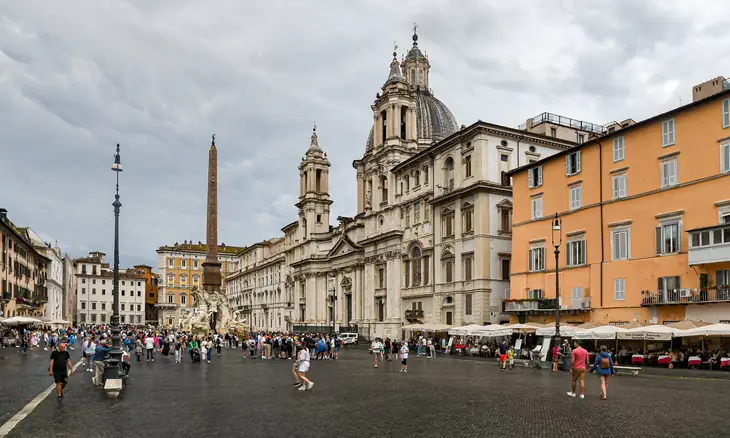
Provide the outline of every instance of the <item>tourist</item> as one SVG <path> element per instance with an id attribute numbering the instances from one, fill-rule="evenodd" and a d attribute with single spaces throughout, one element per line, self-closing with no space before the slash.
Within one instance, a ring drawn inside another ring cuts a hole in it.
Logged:
<path id="1" fill-rule="evenodd" d="M 96 345 L 93 341 L 92 337 L 89 335 L 85 344 L 83 344 L 82 358 L 82 362 L 86 368 L 85 369 L 89 372 L 93 372 L 93 358 L 96 349 Z"/>
<path id="2" fill-rule="evenodd" d="M 503 340 L 501 344 L 499 346 L 499 355 L 500 366 L 503 371 L 506 367 L 507 357 L 507 341 Z"/>
<path id="3" fill-rule="evenodd" d="M 144 341 L 145 345 L 146 353 L 146 361 L 149 362 L 151 361 L 154 362 L 154 353 L 156 338 L 152 336 L 147 336 Z"/>
<path id="4" fill-rule="evenodd" d="M 143 355 L 144 351 L 144 347 L 142 341 L 138 336 L 135 342 L 135 350 L 137 361 L 137 362 L 141 361 L 141 356 Z"/>
<path id="5" fill-rule="evenodd" d="M 585 384 L 584 382 L 586 367 L 589 363 L 589 355 L 587 351 L 580 346 L 577 340 L 574 342 L 575 348 L 572 352 L 572 365 L 571 372 L 572 390 L 566 394 L 571 397 L 576 397 L 576 391 L 577 381 L 580 380 L 580 388 L 581 392 L 579 397 L 583 399 L 585 395 Z"/>
<path id="6" fill-rule="evenodd" d="M 409 351 L 408 347 L 405 342 L 401 342 L 400 352 L 401 366 L 401 370 L 400 368 L 399 372 L 407 373 L 407 361 L 409 353 Z"/>
<path id="7" fill-rule="evenodd" d="M 111 349 L 109 346 L 109 342 L 105 340 L 98 344 L 96 348 L 94 353 L 93 360 L 95 375 L 92 379 L 93 386 L 98 386 L 102 384 L 103 379 L 104 367 L 104 363 L 103 361 L 106 355 Z"/>
<path id="8" fill-rule="evenodd" d="M 196 338 L 193 338 L 193 339 L 189 341 L 187 346 L 190 354 L 191 359 L 191 363 L 192 362 L 196 351 L 199 352 L 200 346 Z M 201 356 L 201 361 L 202 359 L 202 354 Z"/>
<path id="9" fill-rule="evenodd" d="M 608 376 L 615 374 L 613 361 L 609 352 L 606 346 L 602 345 L 600 348 L 600 353 L 596 356 L 593 369 L 599 376 L 601 387 L 601 400 L 607 400 L 607 394 Z"/>
<path id="10" fill-rule="evenodd" d="M 514 368 L 514 350 L 513 348 L 509 348 L 507 352 L 508 363 L 509 365 L 509 370 L 515 369 Z"/>
<path id="11" fill-rule="evenodd" d="M 310 358 L 308 349 L 303 348 L 299 351 L 297 359 L 295 362 L 295 366 L 298 366 L 298 371 L 299 381 L 303 383 L 298 388 L 299 391 L 310 390 L 314 386 L 314 382 L 313 382 L 306 377 L 306 372 L 308 372 L 310 365 Z"/>
<path id="12" fill-rule="evenodd" d="M 53 351 L 50 357 L 49 375 L 53 377 L 56 386 L 57 398 L 60 401 L 63 397 L 63 390 L 66 386 L 69 373 L 73 376 L 73 366 L 70 359 L 70 355 L 66 350 L 66 344 L 61 343 L 58 348 L 59 349 Z"/>
<path id="13" fill-rule="evenodd" d="M 383 347 L 382 348 L 382 343 L 381 343 L 379 338 L 375 338 L 371 345 L 370 350 L 374 355 L 374 359 L 375 363 L 373 367 L 378 368 L 379 362 L 379 357 Z"/>
<path id="14" fill-rule="evenodd" d="M 128 351 L 123 349 L 122 353 L 120 365 L 121 367 L 121 372 L 126 376 L 128 376 L 131 369 L 131 357 Z"/>
<path id="15" fill-rule="evenodd" d="M 222 353 L 221 354 L 222 341 L 220 335 L 217 335 L 215 341 L 216 355 L 220 356 Z M 230 345 L 230 339 L 229 337 L 227 341 L 227 345 Z"/>
<path id="16" fill-rule="evenodd" d="M 178 337 L 174 344 L 175 363 L 177 364 L 181 364 L 182 362 L 182 349 L 183 347 L 182 342 L 182 338 Z"/>
<path id="17" fill-rule="evenodd" d="M 558 371 L 559 349 L 557 345 L 554 345 L 552 349 L 553 373 Z"/>

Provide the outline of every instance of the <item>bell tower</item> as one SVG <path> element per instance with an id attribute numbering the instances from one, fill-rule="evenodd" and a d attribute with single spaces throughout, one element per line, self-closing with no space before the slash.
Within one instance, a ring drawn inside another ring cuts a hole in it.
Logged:
<path id="1" fill-rule="evenodd" d="M 295 205 L 299 210 L 299 222 L 303 240 L 307 240 L 312 233 L 323 233 L 329 231 L 330 223 L 330 205 L 334 202 L 330 199 L 329 190 L 329 170 L 330 164 L 325 153 L 319 146 L 315 124 L 313 130 L 309 147 L 298 168 L 300 172 L 300 191 L 299 202 Z"/>

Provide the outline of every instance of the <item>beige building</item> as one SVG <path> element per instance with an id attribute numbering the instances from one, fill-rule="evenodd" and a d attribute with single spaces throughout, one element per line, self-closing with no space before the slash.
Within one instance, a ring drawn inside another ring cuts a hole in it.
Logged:
<path id="1" fill-rule="evenodd" d="M 7 210 L 0 208 L 0 235 L 2 252 L 0 254 L 0 308 L 3 317 L 24 316 L 43 317 L 48 299 L 48 293 L 46 285 L 47 271 L 50 265 L 50 260 L 37 250 L 28 234 L 28 229 L 16 227 L 7 216 Z"/>
<path id="2" fill-rule="evenodd" d="M 413 45 L 401 63 L 394 54 L 386 80 L 371 107 L 374 121 L 362 157 L 352 163 L 357 172 L 357 213 L 352 217 L 338 217 L 339 226 L 330 227 L 329 162 L 314 130 L 309 148 L 298 167 L 300 174 L 299 219 L 281 228 L 285 236 L 254 245 L 238 255 L 240 270 L 227 277 L 227 293 L 234 307 L 242 312 L 252 329 L 297 330 L 357 330 L 363 337 L 384 336 L 402 339 L 402 325 L 415 322 L 448 324 L 497 323 L 508 319 L 502 312 L 502 301 L 509 293 L 512 206 L 510 179 L 504 174 L 516 166 L 538 160 L 575 145 L 576 133 L 571 137 L 561 130 L 550 136 L 540 132 L 542 122 L 520 130 L 479 121 L 469 127 L 459 126 L 451 110 L 433 95 L 430 85 L 430 61 L 421 51 L 415 34 Z"/>
<path id="3" fill-rule="evenodd" d="M 168 327 L 179 326 L 182 314 L 181 310 L 192 306 L 193 298 L 191 291 L 193 287 L 202 288 L 203 274 L 203 263 L 205 259 L 207 246 L 201 242 L 195 243 L 185 241 L 181 244 L 177 243 L 170 246 L 162 246 L 158 248 L 158 274 L 159 278 L 158 291 L 158 302 L 156 306 L 158 310 L 158 325 Z M 228 246 L 222 244 L 218 246 L 218 260 L 222 263 L 221 270 L 224 286 L 226 276 L 238 269 L 239 263 L 236 254 L 245 249 L 241 247 Z"/>

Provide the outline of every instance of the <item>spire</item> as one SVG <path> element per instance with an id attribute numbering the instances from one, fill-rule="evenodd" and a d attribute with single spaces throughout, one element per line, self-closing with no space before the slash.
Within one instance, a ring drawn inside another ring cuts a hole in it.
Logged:
<path id="1" fill-rule="evenodd" d="M 397 58 L 397 53 L 398 45 L 394 42 L 393 58 L 390 65 L 390 69 L 388 77 L 386 84 L 393 81 L 399 81 L 397 80 L 403 81 L 405 80 L 403 76 L 401 71 L 400 64 Z"/>
<path id="2" fill-rule="evenodd" d="M 318 144 L 318 139 L 316 131 L 317 127 L 316 126 L 316 121 L 313 127 L 313 131 L 311 137 L 310 146 L 308 152 L 312 151 L 313 152 L 317 151 L 320 152 L 322 151 Z"/>
<path id="3" fill-rule="evenodd" d="M 407 53 L 406 59 L 415 59 L 423 56 L 418 46 L 418 37 L 417 30 L 418 26 L 417 23 L 414 23 L 413 30 L 413 37 L 412 35 L 413 44 L 411 50 Z"/>

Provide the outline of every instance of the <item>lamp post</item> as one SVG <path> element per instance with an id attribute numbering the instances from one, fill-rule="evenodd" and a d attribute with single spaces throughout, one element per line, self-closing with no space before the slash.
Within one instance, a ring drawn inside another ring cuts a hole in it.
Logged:
<path id="1" fill-rule="evenodd" d="M 114 250 L 113 292 L 113 313 L 110 320 L 112 345 L 110 353 L 111 358 L 107 362 L 107 366 L 105 370 L 105 375 L 107 379 L 119 379 L 119 364 L 121 360 L 122 352 L 121 346 L 119 304 L 119 214 L 121 205 L 119 193 L 119 174 L 122 170 L 120 155 L 120 146 L 117 144 L 114 162 L 111 169 L 116 173 L 116 187 L 115 200 L 113 203 L 115 219 Z"/>
<path id="2" fill-rule="evenodd" d="M 553 343 L 553 345 L 559 346 L 561 341 L 560 332 L 560 300 L 559 277 L 559 256 L 560 252 L 559 248 L 562 243 L 562 219 L 559 218 L 557 212 L 552 222 L 552 233 L 551 237 L 554 248 L 555 262 L 556 299 L 555 304 L 555 333 Z"/>

